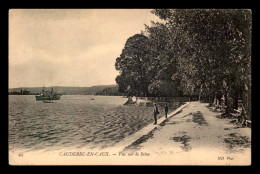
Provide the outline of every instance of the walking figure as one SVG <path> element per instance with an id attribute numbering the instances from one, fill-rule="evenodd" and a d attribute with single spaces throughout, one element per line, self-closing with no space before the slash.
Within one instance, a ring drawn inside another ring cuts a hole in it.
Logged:
<path id="1" fill-rule="evenodd" d="M 168 108 L 167 103 L 165 106 L 165 118 L 167 118 Z"/>
<path id="2" fill-rule="evenodd" d="M 154 111 L 153 109 L 154 115 L 154 124 L 157 124 L 157 114 L 159 114 L 158 108 L 157 107 L 155 103 L 154 106 Z"/>

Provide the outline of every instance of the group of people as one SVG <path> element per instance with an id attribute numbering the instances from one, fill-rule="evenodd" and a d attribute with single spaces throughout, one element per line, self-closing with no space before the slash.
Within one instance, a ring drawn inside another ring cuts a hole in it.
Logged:
<path id="1" fill-rule="evenodd" d="M 157 124 L 157 114 L 159 114 L 159 111 L 157 106 L 155 102 L 153 110 L 154 116 L 154 124 Z M 165 112 L 165 118 L 167 118 L 168 109 L 168 105 L 166 104 L 164 108 Z"/>

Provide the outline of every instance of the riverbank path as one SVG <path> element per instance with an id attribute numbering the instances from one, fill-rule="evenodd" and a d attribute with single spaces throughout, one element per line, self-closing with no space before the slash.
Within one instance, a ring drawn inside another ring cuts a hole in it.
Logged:
<path id="1" fill-rule="evenodd" d="M 235 120 L 223 118 L 219 118 L 221 113 L 208 106 L 208 103 L 190 102 L 186 107 L 181 110 L 181 112 L 172 116 L 157 126 L 147 134 L 141 137 L 129 146 L 124 149 L 124 151 L 150 154 L 151 159 L 158 159 L 156 164 L 162 164 L 191 165 L 196 165 L 200 164 L 205 165 L 250 165 L 251 161 L 251 128 L 246 127 L 242 127 L 234 123 Z"/>

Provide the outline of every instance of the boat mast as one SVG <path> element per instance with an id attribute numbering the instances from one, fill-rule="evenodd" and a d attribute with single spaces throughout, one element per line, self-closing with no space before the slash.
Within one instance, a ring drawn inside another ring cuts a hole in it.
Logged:
<path id="1" fill-rule="evenodd" d="M 45 92 L 45 86 L 43 86 L 42 91 L 43 96 Z"/>

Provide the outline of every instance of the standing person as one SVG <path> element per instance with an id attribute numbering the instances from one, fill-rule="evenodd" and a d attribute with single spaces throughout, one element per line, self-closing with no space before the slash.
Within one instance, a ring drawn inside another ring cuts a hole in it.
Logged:
<path id="1" fill-rule="evenodd" d="M 166 102 L 165 109 L 165 118 L 167 118 L 168 108 L 167 104 Z"/>
<path id="2" fill-rule="evenodd" d="M 157 114 L 159 114 L 158 108 L 157 107 L 155 103 L 154 106 L 154 110 L 153 108 L 154 118 L 154 124 L 157 124 Z"/>

